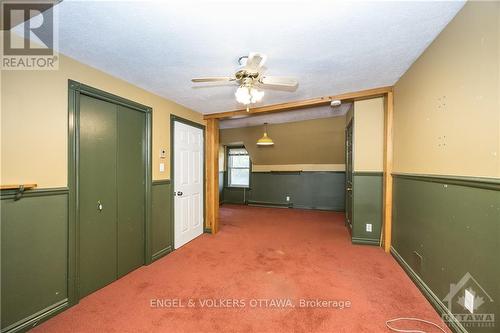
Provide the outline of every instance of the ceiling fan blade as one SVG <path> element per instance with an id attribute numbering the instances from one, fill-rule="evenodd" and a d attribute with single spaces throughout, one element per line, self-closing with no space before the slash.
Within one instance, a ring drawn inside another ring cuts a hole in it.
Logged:
<path id="1" fill-rule="evenodd" d="M 260 83 L 266 85 L 279 86 L 294 87 L 298 85 L 298 81 L 296 79 L 289 77 L 283 77 L 269 76 L 265 76 L 259 79 Z"/>
<path id="2" fill-rule="evenodd" d="M 220 82 L 233 81 L 237 80 L 233 77 L 202 77 L 200 78 L 194 78 L 190 81 L 197 83 L 206 82 Z"/>
<path id="3" fill-rule="evenodd" d="M 253 53 L 250 53 L 245 66 L 245 69 L 252 71 L 257 71 L 264 66 L 265 62 L 266 62 L 267 56 L 263 54 L 259 53 L 251 52 Z"/>

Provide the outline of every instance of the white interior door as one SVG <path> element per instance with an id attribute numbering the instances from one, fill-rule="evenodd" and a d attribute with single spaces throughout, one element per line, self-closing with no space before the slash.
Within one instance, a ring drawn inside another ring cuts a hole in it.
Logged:
<path id="1" fill-rule="evenodd" d="M 174 210 L 175 214 L 174 219 L 174 247 L 178 248 L 197 237 L 203 233 L 204 218 L 203 209 L 204 205 L 203 190 L 203 162 L 204 158 L 203 153 L 203 132 L 201 129 L 176 121 L 174 121 Z"/>

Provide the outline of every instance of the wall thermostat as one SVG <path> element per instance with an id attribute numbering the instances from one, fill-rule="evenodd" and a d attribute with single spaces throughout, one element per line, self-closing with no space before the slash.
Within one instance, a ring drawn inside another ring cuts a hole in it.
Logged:
<path id="1" fill-rule="evenodd" d="M 161 148 L 160 151 L 160 158 L 166 158 L 167 150 L 165 148 Z"/>

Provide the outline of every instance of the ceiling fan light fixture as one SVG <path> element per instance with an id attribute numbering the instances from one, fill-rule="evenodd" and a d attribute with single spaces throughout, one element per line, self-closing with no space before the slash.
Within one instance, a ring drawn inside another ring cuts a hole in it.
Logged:
<path id="1" fill-rule="evenodd" d="M 258 138 L 257 145 L 260 146 L 269 146 L 274 145 L 274 143 L 272 139 L 267 135 L 267 123 L 265 123 L 265 131 L 263 135 L 259 140 Z"/>
<path id="2" fill-rule="evenodd" d="M 253 98 L 251 98 L 254 104 L 255 103 L 260 102 L 264 96 L 264 91 L 253 88 L 250 89 L 250 93 L 252 97 Z"/>
<path id="3" fill-rule="evenodd" d="M 262 101 L 265 93 L 261 90 L 267 87 L 279 87 L 288 89 L 291 88 L 296 89 L 298 83 L 296 79 L 289 77 L 272 76 L 262 75 L 267 70 L 264 66 L 267 58 L 264 54 L 256 52 L 252 52 L 247 56 L 239 57 L 238 62 L 240 65 L 239 69 L 232 76 L 218 77 L 203 77 L 193 78 L 191 81 L 195 83 L 220 82 L 236 82 L 239 86 L 235 94 L 236 99 L 238 103 L 245 105 L 247 111 L 249 113 L 250 105 Z M 256 87 L 261 88 L 256 90 Z"/>
<path id="4" fill-rule="evenodd" d="M 261 101 L 264 95 L 264 91 L 263 91 L 256 89 L 249 85 L 241 85 L 237 90 L 235 93 L 236 100 L 240 103 L 245 105 L 252 104 L 256 103 Z"/>
<path id="5" fill-rule="evenodd" d="M 241 86 L 236 90 L 235 95 L 237 102 L 238 102 L 245 105 L 250 104 L 251 100 L 251 96 L 248 87 L 242 86 Z"/>

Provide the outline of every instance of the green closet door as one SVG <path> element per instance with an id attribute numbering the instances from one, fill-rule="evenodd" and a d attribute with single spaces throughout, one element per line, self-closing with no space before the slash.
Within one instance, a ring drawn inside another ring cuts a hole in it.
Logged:
<path id="1" fill-rule="evenodd" d="M 116 155 L 117 143 L 117 105 L 84 95 L 80 95 L 80 132 L 79 175 L 80 179 L 79 198 L 80 219 L 79 232 L 79 296 L 83 297 L 113 281 L 116 279 L 117 241 L 116 223 L 117 219 L 117 182 L 116 177 L 117 159 Z"/>
<path id="2" fill-rule="evenodd" d="M 118 105 L 118 166 L 117 170 L 118 188 L 117 194 L 118 198 L 118 223 L 117 227 L 118 241 L 118 278 L 143 265 L 145 256 L 144 252 L 145 200 L 145 162 L 144 158 L 145 144 L 144 140 L 145 120 L 145 113 Z"/>

